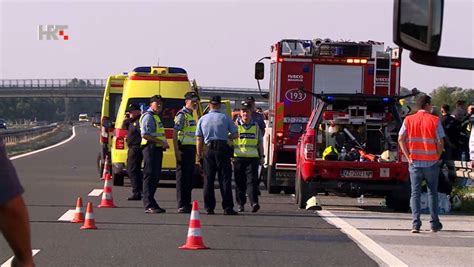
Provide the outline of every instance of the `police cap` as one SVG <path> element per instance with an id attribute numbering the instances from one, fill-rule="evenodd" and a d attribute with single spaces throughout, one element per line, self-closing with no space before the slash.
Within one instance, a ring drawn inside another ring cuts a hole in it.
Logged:
<path id="1" fill-rule="evenodd" d="M 241 110 L 250 110 L 251 108 L 251 103 L 245 102 L 247 101 L 242 101 L 240 107 Z"/>
<path id="2" fill-rule="evenodd" d="M 192 100 L 196 101 L 199 100 L 199 96 L 194 92 L 187 92 L 184 97 L 185 97 L 185 100 Z"/>
<path id="3" fill-rule="evenodd" d="M 246 96 L 245 102 L 250 103 L 255 103 L 255 98 L 252 96 L 248 96 L 247 98 Z"/>
<path id="4" fill-rule="evenodd" d="M 131 103 L 131 105 L 130 103 L 127 109 L 127 111 L 131 112 L 132 111 L 138 110 L 140 111 L 141 109 L 139 105 L 135 103 Z"/>
<path id="5" fill-rule="evenodd" d="M 218 96 L 213 96 L 211 99 L 210 103 L 213 104 L 220 104 L 221 102 L 221 97 L 217 95 Z"/>
<path id="6" fill-rule="evenodd" d="M 161 95 L 155 95 L 150 98 L 150 103 L 157 102 L 162 102 L 162 98 Z"/>

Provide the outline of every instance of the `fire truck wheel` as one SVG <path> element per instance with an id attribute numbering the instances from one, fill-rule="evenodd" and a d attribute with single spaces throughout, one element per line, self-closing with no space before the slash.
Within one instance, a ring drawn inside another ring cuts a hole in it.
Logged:
<path id="1" fill-rule="evenodd" d="M 113 185 L 116 186 L 123 186 L 124 184 L 124 175 L 120 174 L 114 174 L 112 175 L 113 181 Z"/>
<path id="2" fill-rule="evenodd" d="M 272 167 L 268 167 L 266 187 L 269 194 L 278 194 L 281 192 L 282 188 L 279 186 L 272 186 L 271 183 L 272 185 L 271 180 L 273 176 L 274 178 L 274 172 Z"/>
<path id="3" fill-rule="evenodd" d="M 294 194 L 295 192 L 295 188 L 293 187 L 284 187 L 283 190 L 285 194 Z"/>

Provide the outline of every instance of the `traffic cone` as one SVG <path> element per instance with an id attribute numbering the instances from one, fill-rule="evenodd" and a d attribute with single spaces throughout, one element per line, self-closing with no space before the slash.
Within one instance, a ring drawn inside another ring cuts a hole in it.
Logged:
<path id="1" fill-rule="evenodd" d="M 85 229 L 97 229 L 97 227 L 95 225 L 95 219 L 94 217 L 92 203 L 90 202 L 88 202 L 86 212 L 84 224 L 80 229 L 82 230 Z"/>
<path id="2" fill-rule="evenodd" d="M 203 240 L 201 234 L 201 228 L 199 210 L 197 201 L 193 201 L 192 211 L 191 213 L 189 226 L 186 244 L 178 248 L 183 249 L 194 249 L 192 250 L 201 249 L 210 249 L 204 245 Z"/>
<path id="3" fill-rule="evenodd" d="M 107 174 L 111 175 L 111 164 L 109 162 L 109 157 L 110 156 L 106 155 L 104 164 L 103 173 L 101 179 L 101 180 L 105 180 Z"/>
<path id="4" fill-rule="evenodd" d="M 82 198 L 80 197 L 78 197 L 76 204 L 76 208 L 74 217 L 71 221 L 71 222 L 76 223 L 80 223 L 84 222 L 84 210 L 82 206 Z"/>
<path id="5" fill-rule="evenodd" d="M 104 187 L 102 195 L 102 197 L 100 205 L 97 206 L 100 208 L 116 208 L 116 207 L 113 202 L 112 191 L 112 180 L 110 174 L 106 174 L 105 178 Z"/>

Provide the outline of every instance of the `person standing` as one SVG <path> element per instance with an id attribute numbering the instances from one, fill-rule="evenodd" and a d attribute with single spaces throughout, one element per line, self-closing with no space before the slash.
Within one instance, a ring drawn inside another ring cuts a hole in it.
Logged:
<path id="1" fill-rule="evenodd" d="M 30 228 L 27 208 L 22 197 L 24 190 L 20 183 L 17 174 L 13 165 L 7 156 L 4 141 L 0 138 L 0 225 L 0 231 L 3 235 L 13 251 L 14 255 L 12 266 L 34 266 L 31 247 Z"/>
<path id="2" fill-rule="evenodd" d="M 140 130 L 139 119 L 141 115 L 141 110 L 139 105 L 131 103 L 128 107 L 127 111 L 128 111 L 129 118 L 126 119 L 123 124 L 123 128 L 127 130 L 127 144 L 128 148 L 127 159 L 127 172 L 131 182 L 132 188 L 132 195 L 126 199 L 132 201 L 142 199 L 143 182 L 143 178 L 141 168 L 143 157 L 141 147 L 141 135 Z"/>
<path id="3" fill-rule="evenodd" d="M 265 119 L 264 115 L 256 111 L 255 97 L 250 96 L 245 99 L 245 102 L 249 104 L 251 112 L 251 119 L 256 123 L 259 128 L 261 133 L 265 133 L 265 129 L 266 127 L 265 123 Z"/>
<path id="4" fill-rule="evenodd" d="M 450 106 L 446 104 L 441 106 L 441 123 L 446 135 L 444 144 L 444 148 L 443 159 L 446 160 L 453 160 L 455 155 L 457 155 L 457 146 L 460 136 L 460 124 L 450 113 Z"/>
<path id="5" fill-rule="evenodd" d="M 175 148 L 176 164 L 176 189 L 177 195 L 178 213 L 190 213 L 192 208 L 191 203 L 191 197 L 193 182 L 193 178 L 196 160 L 196 141 L 195 137 L 196 127 L 196 121 L 193 116 L 193 113 L 197 108 L 199 97 L 195 92 L 189 92 L 185 94 L 185 106 L 175 115 L 175 124 L 173 134 L 173 143 Z"/>
<path id="6" fill-rule="evenodd" d="M 255 122 L 251 119 L 251 106 L 248 102 L 243 102 L 240 111 L 240 116 L 236 123 L 238 131 L 238 138 L 234 140 L 234 159 L 233 163 L 234 167 L 234 177 L 236 185 L 235 191 L 236 197 L 236 201 L 239 205 L 238 212 L 243 212 L 246 201 L 246 195 L 248 195 L 252 212 L 257 212 L 260 208 L 258 200 L 258 169 L 259 165 L 263 160 L 263 151 L 262 136 L 259 128 Z"/>
<path id="7" fill-rule="evenodd" d="M 158 115 L 162 110 L 163 106 L 163 101 L 160 95 L 156 95 L 150 98 L 150 108 L 140 117 L 141 142 L 144 166 L 143 171 L 143 201 L 145 209 L 145 213 L 163 213 L 167 211 L 161 208 L 156 201 L 154 197 L 159 181 L 161 173 L 162 165 L 163 151 L 169 148 L 165 135 L 165 131 L 160 118 Z"/>
<path id="8" fill-rule="evenodd" d="M 230 117 L 220 112 L 221 96 L 213 96 L 210 102 L 210 112 L 202 117 L 198 122 L 196 130 L 196 147 L 198 159 L 203 158 L 205 176 L 204 185 L 204 198 L 205 208 L 208 215 L 213 215 L 216 204 L 214 189 L 214 181 L 217 173 L 222 199 L 222 206 L 225 215 L 238 215 L 238 213 L 233 209 L 234 205 L 233 201 L 231 179 L 232 175 L 231 157 L 232 153 L 232 148 L 228 143 L 237 137 L 237 129 Z"/>
<path id="9" fill-rule="evenodd" d="M 409 165 L 409 172 L 411 184 L 411 196 L 410 203 L 412 211 L 413 223 L 411 233 L 419 233 L 422 223 L 420 219 L 420 205 L 421 187 L 423 179 L 425 179 L 428 187 L 428 199 L 431 218 L 430 223 L 432 232 L 440 231 L 443 227 L 438 216 L 438 183 L 440 168 L 438 161 L 442 153 L 444 144 L 443 139 L 445 135 L 439 117 L 433 115 L 429 113 L 432 109 L 431 98 L 426 95 L 421 95 L 417 99 L 418 112 L 412 115 L 406 117 L 399 132 L 398 141 L 403 154 L 408 159 Z"/>

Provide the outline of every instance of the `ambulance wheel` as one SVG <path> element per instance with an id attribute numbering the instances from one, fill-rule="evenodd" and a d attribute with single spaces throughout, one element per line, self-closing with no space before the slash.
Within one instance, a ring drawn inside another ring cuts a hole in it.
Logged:
<path id="1" fill-rule="evenodd" d="M 103 159 L 102 154 L 102 152 L 99 152 L 97 158 L 97 169 L 100 177 L 103 173 L 104 163 L 102 159 Z"/>
<path id="2" fill-rule="evenodd" d="M 120 174 L 113 174 L 112 178 L 113 180 L 113 185 L 116 186 L 123 186 L 124 184 L 124 175 Z"/>
<path id="3" fill-rule="evenodd" d="M 303 209 L 307 208 L 306 207 L 306 203 L 310 198 L 311 196 L 309 188 L 309 184 L 301 179 L 301 177 L 297 177 L 295 182 L 296 184 L 295 188 L 296 200 L 298 208 Z"/>

